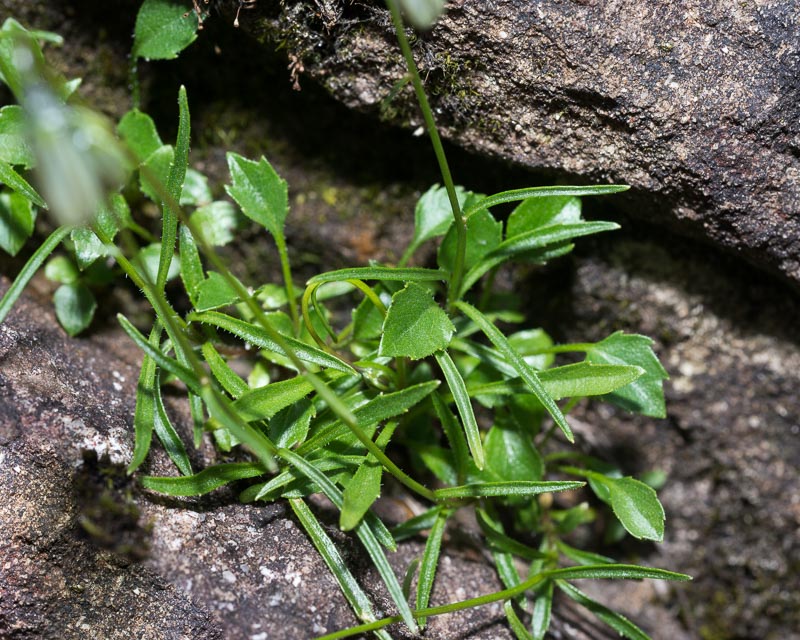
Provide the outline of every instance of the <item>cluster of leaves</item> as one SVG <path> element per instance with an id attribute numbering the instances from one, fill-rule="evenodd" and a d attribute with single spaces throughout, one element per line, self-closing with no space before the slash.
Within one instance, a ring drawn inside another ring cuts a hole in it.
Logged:
<path id="1" fill-rule="evenodd" d="M 445 187 L 433 186 L 416 204 L 414 238 L 398 266 L 374 264 L 318 274 L 300 287 L 293 279 L 284 233 L 289 207 L 287 186 L 264 157 L 254 161 L 229 152 L 229 201 L 214 200 L 206 178 L 188 166 L 190 119 L 186 90 L 180 89 L 178 140 L 165 145 L 151 117 L 133 108 L 115 128 L 134 173 L 126 182 L 162 208 L 162 229 L 158 240 L 137 223 L 119 189 L 83 223 L 60 226 L 36 251 L 0 304 L 0 321 L 31 276 L 61 242 L 67 251 L 49 261 L 44 272 L 62 284 L 54 298 L 59 319 L 70 334 L 87 327 L 96 306 L 91 289 L 122 271 L 144 292 L 156 315 L 148 336 L 120 315 L 121 326 L 145 353 L 137 390 L 132 474 L 146 459 L 155 435 L 175 465 L 177 476 L 139 478 L 146 489 L 177 496 L 200 495 L 245 479 L 243 502 L 287 500 L 363 625 L 329 635 L 337 638 L 367 631 L 388 639 L 384 626 L 400 620 L 414 632 L 432 615 L 502 600 L 510 625 L 519 638 L 543 638 L 548 627 L 554 591 L 559 590 L 628 638 L 646 638 L 634 624 L 588 597 L 570 581 L 581 578 L 687 579 L 678 573 L 623 564 L 569 544 L 570 534 L 598 517 L 589 503 L 561 500 L 557 494 L 587 488 L 617 516 L 617 532 L 657 542 L 664 536 L 664 512 L 652 487 L 591 456 L 553 446 L 558 436 L 574 441 L 566 415 L 582 398 L 599 397 L 648 416 L 664 416 L 662 381 L 666 376 L 646 337 L 617 333 L 597 343 L 556 345 L 542 329 L 501 330 L 526 318 L 491 290 L 494 272 L 510 261 L 539 265 L 570 252 L 576 238 L 617 228 L 614 223 L 583 220 L 580 197 L 623 191 L 618 186 L 530 188 L 485 196 L 454 186 L 445 171 Z M 28 133 L 41 124 L 14 105 L 0 111 L 0 246 L 14 254 L 32 231 L 35 210 L 46 205 L 23 175 L 37 164 Z M 428 607 L 447 525 L 459 509 L 473 509 L 505 590 L 459 603 Z M 276 244 L 284 282 L 248 289 L 221 261 L 214 248 L 231 240 L 242 215 L 262 226 Z M 310 495 L 322 493 L 340 510 L 340 528 L 354 532 L 372 560 L 397 609 L 398 616 L 381 619 L 308 503 Z M 194 39 L 197 18 L 165 0 L 146 0 L 137 19 L 134 58 L 171 58 Z M 222 453 L 244 446 L 253 457 L 251 462 L 225 462 L 197 471 L 162 402 L 162 386 L 179 385 L 186 389 L 194 423 L 194 445 L 210 432 Z M 386 482 L 400 483 L 427 506 L 425 512 L 390 530 L 371 510 Z M 26 83 L 14 84 L 15 54 L 21 40 L 40 57 L 39 34 L 8 20 L 0 39 L 1 78 L 25 104 Z M 425 551 L 401 581 L 386 560 L 399 541 L 428 532 Z M 438 239 L 437 268 L 406 267 L 418 247 Z M 178 314 L 164 293 L 167 280 L 178 278 L 192 309 Z M 70 111 L 69 96 L 49 84 L 59 108 Z M 518 203 L 505 222 L 492 212 L 503 203 Z M 349 318 L 330 310 L 344 301 L 353 304 Z M 560 353 L 573 353 L 571 365 L 555 362 Z M 409 73 L 422 86 L 409 53 Z M 430 126 L 440 163 L 445 161 Z M 401 25 L 397 8 L 389 1 L 397 25 Z M 421 95 L 423 114 L 433 119 Z M 232 340 L 250 349 L 232 350 Z"/>

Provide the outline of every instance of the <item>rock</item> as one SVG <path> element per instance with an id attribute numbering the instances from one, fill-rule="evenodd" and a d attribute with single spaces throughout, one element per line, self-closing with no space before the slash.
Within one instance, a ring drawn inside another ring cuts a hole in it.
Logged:
<path id="1" fill-rule="evenodd" d="M 792 2 L 731 3 L 721 0 L 640 1 L 548 0 L 534 3 L 511 0 L 453 0 L 440 24 L 414 42 L 415 54 L 444 135 L 464 148 L 533 169 L 565 182 L 629 183 L 633 190 L 621 201 L 630 214 L 707 240 L 800 283 L 800 67 L 799 6 Z M 405 73 L 387 14 L 378 6 L 334 0 L 314 2 L 257 3 L 252 11 L 242 11 L 241 25 L 272 47 L 278 42 L 288 53 L 293 78 L 303 71 L 345 104 L 415 128 L 421 124 L 409 87 L 394 96 Z M 238 0 L 223 0 L 227 18 L 239 6 Z"/>
<path id="2" fill-rule="evenodd" d="M 123 472 L 133 450 L 132 416 L 139 355 L 134 345 L 115 330 L 78 340 L 70 339 L 59 329 L 50 309 L 24 297 L 0 329 L 0 494 L 0 638 L 141 638 L 145 639 L 308 638 L 357 624 L 331 573 L 283 504 L 260 506 L 238 504 L 234 494 L 221 491 L 204 500 L 169 500 L 144 493 Z M 489 563 L 453 549 L 446 558 L 432 598 L 437 605 L 499 589 L 499 584 Z M 500 605 L 496 604 L 430 621 L 429 638 L 511 638 Z M 330 532 L 374 598 L 388 612 L 392 605 L 359 545 L 333 528 Z M 422 551 L 422 543 L 413 540 L 390 557 L 399 576 Z M 149 473 L 172 473 L 162 451 L 154 452 Z M 138 527 L 121 526 L 121 513 L 139 512 Z M 176 418 L 186 413 L 175 406 Z M 8 287 L 3 279 L 0 294 Z M 394 637 L 406 637 L 399 629 Z"/>

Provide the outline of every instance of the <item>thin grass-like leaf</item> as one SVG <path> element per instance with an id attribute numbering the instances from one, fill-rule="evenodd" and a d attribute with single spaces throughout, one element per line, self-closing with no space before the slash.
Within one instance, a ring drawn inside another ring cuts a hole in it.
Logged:
<path id="1" fill-rule="evenodd" d="M 372 267 L 358 267 L 332 271 L 316 275 L 307 281 L 307 285 L 311 285 L 357 279 L 358 280 L 369 280 L 417 282 L 445 281 L 448 277 L 448 272 L 436 269 L 418 268 Z"/>
<path id="2" fill-rule="evenodd" d="M 632 622 L 620 614 L 613 611 L 590 598 L 581 591 L 566 581 L 558 580 L 556 583 L 558 587 L 562 591 L 574 601 L 586 608 L 620 635 L 631 640 L 651 640 L 651 638 Z"/>
<path id="3" fill-rule="evenodd" d="M 287 355 L 283 349 L 272 339 L 264 328 L 215 311 L 204 312 L 189 314 L 188 320 L 212 325 L 229 332 L 260 348 L 283 355 Z M 356 373 L 352 367 L 339 358 L 298 340 L 282 335 L 281 337 L 299 360 L 351 374 Z"/>
<path id="4" fill-rule="evenodd" d="M 442 510 L 438 514 L 428 537 L 420 566 L 416 597 L 416 609 L 425 609 L 428 605 L 437 570 L 442 541 L 447 521 L 452 512 L 448 510 Z M 424 628 L 427 620 L 422 616 L 418 623 Z"/>
<path id="5" fill-rule="evenodd" d="M 201 385 L 194 372 L 174 359 L 163 354 L 158 347 L 148 342 L 144 337 L 127 319 L 124 315 L 118 313 L 117 318 L 123 329 L 136 344 L 141 349 L 161 368 L 174 375 L 183 382 L 195 393 L 199 393 Z"/>
<path id="6" fill-rule="evenodd" d="M 376 619 L 369 599 L 348 569 L 335 546 L 311 511 L 302 499 L 291 499 L 289 503 L 301 524 L 336 579 L 343 593 L 355 612 L 357 617 L 366 622 L 370 622 Z M 381 629 L 376 635 L 383 640 L 391 640 L 391 636 Z"/>
<path id="7" fill-rule="evenodd" d="M 265 386 L 250 390 L 241 395 L 232 405 L 240 416 L 248 421 L 269 419 L 283 409 L 296 403 L 313 391 L 313 385 L 303 376 L 297 376 L 290 379 L 271 383 Z"/>
<path id="8" fill-rule="evenodd" d="M 0 324 L 4 321 L 18 299 L 27 284 L 53 251 L 72 231 L 72 227 L 62 226 L 55 230 L 51 234 L 34 253 L 19 273 L 13 283 L 0 300 Z"/>
<path id="9" fill-rule="evenodd" d="M 440 512 L 444 507 L 440 506 L 436 506 L 421 514 L 410 519 L 395 527 L 391 530 L 393 538 L 398 542 L 408 539 L 417 535 L 424 531 L 431 529 L 438 518 Z"/>
<path id="10" fill-rule="evenodd" d="M 504 191 L 484 198 L 474 203 L 464 211 L 464 216 L 468 217 L 476 211 L 505 203 L 519 201 L 534 197 L 575 196 L 586 196 L 612 194 L 628 190 L 630 187 L 626 185 L 595 185 L 593 186 L 549 186 L 528 188 Z"/>
<path id="11" fill-rule="evenodd" d="M 485 458 L 479 430 L 465 382 L 452 359 L 446 351 L 440 351 L 434 355 L 444 374 L 448 385 L 451 391 L 463 425 L 467 442 L 475 464 L 480 471 L 485 465 Z"/>
<path id="12" fill-rule="evenodd" d="M 150 448 L 156 412 L 155 390 L 157 369 L 155 361 L 146 354 L 143 359 L 137 386 L 134 419 L 134 450 L 132 459 L 127 469 L 129 475 L 133 473 L 145 460 Z M 161 324 L 157 321 L 151 331 L 148 346 L 155 349 L 159 343 L 161 334 Z"/>
<path id="13" fill-rule="evenodd" d="M 553 581 L 547 581 L 538 591 L 533 610 L 531 623 L 532 633 L 534 640 L 544 640 L 550 625 L 552 609 L 553 591 Z"/>
<path id="14" fill-rule="evenodd" d="M 154 387 L 155 411 L 153 427 L 159 439 L 168 455 L 181 473 L 185 476 L 189 476 L 193 473 L 190 461 L 183 443 L 174 428 L 166 412 L 158 379 L 156 379 Z"/>
<path id="15" fill-rule="evenodd" d="M 483 314 L 470 304 L 459 300 L 454 305 L 471 319 L 481 330 L 516 371 L 545 408 L 562 431 L 569 442 L 574 442 L 574 437 L 570 428 L 557 404 L 547 393 L 537 374 L 513 348 L 509 343 L 507 339 Z"/>
<path id="16" fill-rule="evenodd" d="M 519 618 L 514 610 L 511 600 L 504 603 L 504 611 L 510 626 L 515 635 L 518 640 L 534 640 L 533 637 Z"/>
<path id="17" fill-rule="evenodd" d="M 166 191 L 171 202 L 179 202 L 188 164 L 188 157 L 190 137 L 190 120 L 188 102 L 185 86 L 180 86 L 178 98 L 179 112 L 179 124 L 173 161 L 170 168 L 167 180 Z M 167 280 L 170 265 L 175 252 L 178 222 L 178 212 L 173 210 L 169 202 L 165 201 L 162 205 L 162 229 L 160 254 L 156 284 L 158 290 L 163 291 Z"/>
<path id="18" fill-rule="evenodd" d="M 439 419 L 446 437 L 450 446 L 456 466 L 456 470 L 459 482 L 463 482 L 467 475 L 469 468 L 469 451 L 467 442 L 465 438 L 464 431 L 460 426 L 455 416 L 446 404 L 442 401 L 439 391 L 431 396 L 434 409 Z"/>
<path id="19" fill-rule="evenodd" d="M 5 184 L 13 190 L 27 198 L 36 205 L 44 209 L 48 208 L 44 200 L 36 191 L 10 164 L 0 161 L 0 184 Z"/>
<path id="20" fill-rule="evenodd" d="M 500 551 L 512 554 L 530 560 L 538 560 L 549 557 L 546 553 L 530 547 L 511 538 L 504 533 L 498 523 L 492 520 L 483 509 L 477 509 L 476 514 L 477 520 L 480 527 L 490 546 Z"/>
<path id="21" fill-rule="evenodd" d="M 260 463 L 250 462 L 241 462 L 239 463 L 227 463 L 211 466 L 195 474 L 182 477 L 167 477 L 145 476 L 140 479 L 141 484 L 146 489 L 173 496 L 194 496 L 203 495 L 234 481 L 261 476 L 265 474 L 266 470 Z"/>
<path id="22" fill-rule="evenodd" d="M 403 595 L 402 588 L 386 558 L 369 520 L 365 518 L 354 530 L 370 556 L 404 622 L 412 633 L 418 633 L 418 628 L 411 610 Z M 280 449 L 280 456 L 319 484 L 325 494 L 337 507 L 341 509 L 342 501 L 341 494 L 325 475 L 320 473 L 306 460 L 294 453 L 285 449 Z"/>
<path id="23" fill-rule="evenodd" d="M 222 386 L 234 399 L 238 398 L 250 390 L 246 381 L 244 380 L 233 371 L 224 359 L 210 342 L 207 342 L 202 345 L 201 350 L 204 358 L 214 376 Z"/>
<path id="24" fill-rule="evenodd" d="M 582 487 L 586 483 L 569 481 L 546 481 L 540 482 L 514 481 L 512 482 L 492 482 L 472 483 L 456 487 L 451 487 L 435 490 L 436 497 L 441 500 L 482 497 L 528 497 L 542 493 L 572 490 Z"/>
<path id="25" fill-rule="evenodd" d="M 197 306 L 198 300 L 198 290 L 205 278 L 201 260 L 195 241 L 189 230 L 185 225 L 181 225 L 179 232 L 179 248 L 180 274 L 186 291 L 193 305 Z"/>

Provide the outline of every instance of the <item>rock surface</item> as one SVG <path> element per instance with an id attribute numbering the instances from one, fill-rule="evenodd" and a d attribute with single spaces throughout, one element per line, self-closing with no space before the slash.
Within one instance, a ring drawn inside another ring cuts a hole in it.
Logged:
<path id="1" fill-rule="evenodd" d="M 442 21 L 414 44 L 415 54 L 445 136 L 463 147 L 554 176 L 563 181 L 626 183 L 634 188 L 624 200 L 629 213 L 708 240 L 800 283 L 800 4 L 778 0 L 733 3 L 723 0 L 640 1 L 546 0 L 531 2 L 516 0 L 452 0 Z M 287 50 L 293 76 L 303 71 L 346 105 L 415 127 L 421 123 L 408 88 L 393 98 L 404 72 L 389 21 L 379 4 L 324 0 L 313 2 L 256 3 L 254 10 L 242 12 L 241 24 L 272 47 L 277 43 Z M 229 15 L 238 7 L 238 0 L 221 0 Z"/>
<path id="2" fill-rule="evenodd" d="M 221 492 L 206 500 L 170 501 L 141 493 L 116 465 L 129 462 L 132 451 L 132 414 L 139 355 L 134 345 L 117 332 L 105 332 L 84 340 L 70 340 L 58 327 L 50 309 L 25 297 L 0 329 L 0 525 L 0 637 L 12 639 L 140 638 L 144 640 L 310 638 L 357 623 L 329 570 L 282 503 L 263 507 L 238 504 L 234 495 Z M 477 555 L 470 559 L 455 550 L 446 560 L 432 599 L 439 604 L 499 589 L 492 568 Z M 427 637 L 441 639 L 471 638 L 510 639 L 499 604 L 432 620 Z M 331 533 L 380 607 L 392 607 L 356 543 L 332 529 Z M 137 534 L 126 536 L 133 546 L 119 546 L 119 507 L 131 501 L 140 511 Z M 423 548 L 419 542 L 410 542 L 390 557 L 400 575 Z M 157 453 L 150 462 L 150 473 L 171 474 L 168 461 Z M 85 450 L 98 453 L 100 464 L 84 460 Z M 90 535 L 80 523 L 94 517 Z M 114 491 L 102 491 L 115 476 Z M 3 279 L 0 294 L 8 287 Z M 394 637 L 406 637 L 399 629 Z"/>

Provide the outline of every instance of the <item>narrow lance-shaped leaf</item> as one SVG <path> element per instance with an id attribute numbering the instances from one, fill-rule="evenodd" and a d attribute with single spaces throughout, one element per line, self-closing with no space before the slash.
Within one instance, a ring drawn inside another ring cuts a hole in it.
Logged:
<path id="1" fill-rule="evenodd" d="M 209 467 L 196 474 L 180 477 L 165 477 L 145 476 L 140 479 L 141 484 L 146 489 L 173 496 L 192 496 L 203 495 L 234 481 L 265 475 L 266 471 L 261 463 L 247 462 L 242 463 L 225 463 Z"/>
<path id="2" fill-rule="evenodd" d="M 474 307 L 460 300 L 455 306 L 474 322 L 507 360 L 537 397 L 570 442 L 574 442 L 574 436 L 562 413 L 552 398 L 548 395 L 537 374 L 509 344 L 505 337 L 483 314 Z"/>
<path id="3" fill-rule="evenodd" d="M 544 640 L 546 633 L 550 626 L 554 585 L 553 581 L 547 581 L 545 584 L 537 593 L 531 623 L 532 633 L 534 640 Z"/>
<path id="4" fill-rule="evenodd" d="M 433 587 L 438 565 L 443 536 L 448 518 L 452 513 L 448 510 L 441 510 L 438 515 L 428 537 L 420 566 L 416 597 L 416 609 L 423 609 L 427 607 Z M 423 628 L 426 623 L 426 617 L 419 617 L 419 623 Z"/>
<path id="5" fill-rule="evenodd" d="M 188 476 L 192 475 L 192 467 L 184 445 L 169 419 L 164 405 L 160 387 L 160 383 L 157 379 L 154 389 L 156 411 L 154 418 L 154 429 L 160 441 L 164 447 L 168 455 L 178 469 L 184 476 Z"/>
<path id="6" fill-rule="evenodd" d="M 157 368 L 153 359 L 146 355 L 143 359 L 137 387 L 134 417 L 134 426 L 135 436 L 133 456 L 127 470 L 130 476 L 144 461 L 149 451 L 156 411 L 155 389 Z M 154 348 L 158 346 L 161 334 L 161 328 L 160 323 L 156 322 L 151 331 L 148 343 Z"/>
<path id="7" fill-rule="evenodd" d="M 5 184 L 16 192 L 22 195 L 41 208 L 47 209 L 47 205 L 44 200 L 38 193 L 10 164 L 0 161 L 0 184 Z"/>
<path id="8" fill-rule="evenodd" d="M 437 498 L 441 500 L 448 499 L 486 497 L 529 497 L 543 493 L 572 490 L 582 487 L 585 483 L 568 481 L 550 481 L 536 482 L 515 481 L 511 482 L 489 482 L 473 483 L 455 487 L 439 489 L 434 492 Z"/>
<path id="9" fill-rule="evenodd" d="M 560 590 L 567 594 L 572 600 L 585 607 L 601 620 L 613 629 L 621 636 L 633 640 L 651 640 L 649 636 L 633 623 L 622 615 L 611 610 L 590 598 L 585 594 L 573 585 L 560 579 L 556 583 Z"/>
<path id="10" fill-rule="evenodd" d="M 347 484 L 343 493 L 343 504 L 340 516 L 340 528 L 346 532 L 356 527 L 370 507 L 380 495 L 381 481 L 383 470 L 382 465 L 369 453 L 362 464 Z M 384 428 L 376 440 L 376 444 L 383 452 L 388 444 L 397 426 L 397 422 L 390 422 Z"/>
<path id="11" fill-rule="evenodd" d="M 616 193 L 628 190 L 630 186 L 622 185 L 597 185 L 593 186 L 553 186 L 526 188 L 501 192 L 479 200 L 465 210 L 464 215 L 469 215 L 479 209 L 488 208 L 505 203 L 519 201 L 535 197 L 572 196 L 581 196 L 602 195 Z"/>
<path id="12" fill-rule="evenodd" d="M 401 268 L 376 266 L 374 267 L 361 267 L 349 268 L 322 273 L 311 278 L 307 281 L 308 285 L 357 279 L 362 280 L 399 281 L 408 282 L 424 282 L 443 281 L 448 278 L 448 273 L 442 270 L 423 268 Z"/>
<path id="13" fill-rule="evenodd" d="M 19 252 L 33 232 L 36 214 L 29 199 L 21 194 L 14 192 L 1 192 L 0 197 L 0 249 L 13 256 Z"/>
<path id="14" fill-rule="evenodd" d="M 452 394 L 461 419 L 469 448 L 476 466 L 480 471 L 485 465 L 485 457 L 479 429 L 465 383 L 453 360 L 445 350 L 435 354 L 437 362 L 441 368 Z"/>

